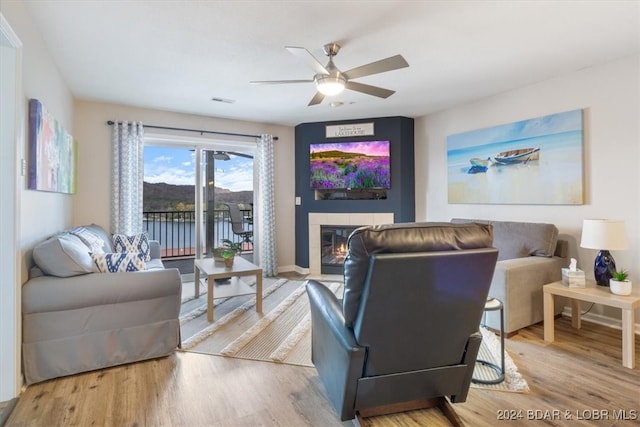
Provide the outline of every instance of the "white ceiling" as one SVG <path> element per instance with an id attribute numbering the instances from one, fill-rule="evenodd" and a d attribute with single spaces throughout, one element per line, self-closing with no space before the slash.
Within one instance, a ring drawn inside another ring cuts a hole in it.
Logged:
<path id="1" fill-rule="evenodd" d="M 415 117 L 640 52 L 640 2 L 595 0 L 545 1 L 170 1 L 26 0 L 30 10 L 67 84 L 76 98 L 209 116 L 288 125 L 329 120 L 400 115 Z M 401 53 L 411 67 L 362 78 L 356 81 L 396 90 L 387 100 L 348 91 L 315 106 L 306 106 L 316 91 L 313 83 L 259 86 L 248 84 L 252 80 L 311 79 L 314 71 L 287 51 L 284 46 L 304 46 L 324 64 L 323 44 L 336 41 L 343 46 L 334 62 L 342 71 Z M 236 100 L 233 104 L 211 102 L 212 97 Z M 333 100 L 345 102 L 339 109 L 328 106 Z"/>

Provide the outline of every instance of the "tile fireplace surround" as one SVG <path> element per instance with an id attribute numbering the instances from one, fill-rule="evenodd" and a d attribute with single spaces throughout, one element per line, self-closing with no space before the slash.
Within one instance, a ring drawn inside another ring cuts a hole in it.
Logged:
<path id="1" fill-rule="evenodd" d="M 356 226 L 389 224 L 394 222 L 394 213 L 308 213 L 309 235 L 309 274 L 314 275 L 321 275 L 321 236 L 320 225 L 351 225 Z"/>

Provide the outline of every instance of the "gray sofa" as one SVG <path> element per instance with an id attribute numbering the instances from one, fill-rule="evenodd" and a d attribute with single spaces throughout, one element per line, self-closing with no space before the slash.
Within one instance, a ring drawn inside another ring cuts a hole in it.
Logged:
<path id="1" fill-rule="evenodd" d="M 32 252 L 36 266 L 30 270 L 30 278 L 22 287 L 23 369 L 26 383 L 30 384 L 54 378 L 167 355 L 173 352 L 180 344 L 179 314 L 181 301 L 181 279 L 177 269 L 165 269 L 160 259 L 160 249 L 157 242 L 149 241 L 150 256 L 145 271 L 104 273 L 98 272 L 90 254 L 93 249 L 69 229 L 37 245 Z M 96 224 L 79 228 L 89 231 L 103 242 L 102 250 L 107 253 L 115 252 L 111 236 Z"/>
<path id="2" fill-rule="evenodd" d="M 515 334 L 519 329 L 543 321 L 543 285 L 561 280 L 561 269 L 568 266 L 568 241 L 558 239 L 558 229 L 554 224 L 519 222 L 480 220 L 455 218 L 450 221 L 456 223 L 476 222 L 493 225 L 493 245 L 500 251 L 490 290 L 488 295 L 502 301 L 504 305 L 504 328 L 507 335 Z M 486 312 L 486 325 L 495 330 L 500 330 L 499 311 Z M 556 304 L 556 315 L 562 311 L 562 304 Z"/>

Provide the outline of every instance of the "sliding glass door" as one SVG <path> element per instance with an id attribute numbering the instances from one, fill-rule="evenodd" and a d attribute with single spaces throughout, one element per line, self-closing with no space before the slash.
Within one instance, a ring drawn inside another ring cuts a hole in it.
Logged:
<path id="1" fill-rule="evenodd" d="M 213 248 L 222 244 L 224 240 L 241 243 L 244 256 L 251 259 L 253 252 L 253 238 L 252 234 L 254 193 L 253 189 L 254 173 L 253 151 L 256 145 L 231 146 L 220 143 L 187 143 L 174 140 L 159 141 L 155 138 L 146 141 L 144 155 L 144 225 L 151 239 L 158 240 L 161 246 L 163 262 L 170 266 L 177 266 L 184 274 L 193 273 L 193 257 L 210 257 Z M 230 217 L 230 207 L 235 207 L 240 213 L 241 228 L 252 233 L 239 234 Z"/>
<path id="2" fill-rule="evenodd" d="M 202 253 L 209 257 L 213 248 L 223 245 L 226 240 L 240 245 L 244 256 L 250 258 L 253 252 L 253 201 L 254 197 L 253 184 L 253 153 L 248 152 L 202 149 L 200 154 L 196 155 L 202 159 L 201 181 L 203 184 L 202 199 L 200 203 L 203 207 L 203 218 L 200 222 L 204 224 Z"/>

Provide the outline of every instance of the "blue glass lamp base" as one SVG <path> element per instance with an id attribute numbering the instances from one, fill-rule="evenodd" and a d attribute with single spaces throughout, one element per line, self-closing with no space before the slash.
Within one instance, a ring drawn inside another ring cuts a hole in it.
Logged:
<path id="1" fill-rule="evenodd" d="M 594 274 L 597 285 L 602 286 L 609 286 L 609 279 L 613 277 L 614 272 L 616 271 L 616 267 L 615 262 L 612 256 L 608 250 L 600 250 L 595 259 L 594 264 Z"/>

